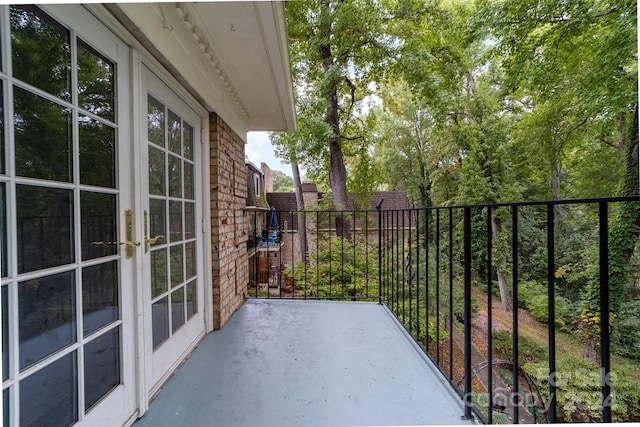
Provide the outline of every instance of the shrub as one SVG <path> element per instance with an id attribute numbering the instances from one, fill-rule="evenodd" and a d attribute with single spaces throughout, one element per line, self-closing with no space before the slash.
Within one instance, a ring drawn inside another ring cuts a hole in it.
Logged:
<path id="1" fill-rule="evenodd" d="M 545 284 L 535 281 L 524 281 L 519 284 L 518 291 L 518 303 L 519 307 L 528 309 L 533 318 L 539 322 L 548 323 L 548 290 Z M 556 326 L 563 328 L 571 324 L 571 301 L 556 294 L 555 299 L 555 322 Z"/>
<path id="2" fill-rule="evenodd" d="M 636 360 L 640 360 L 640 300 L 635 300 L 622 303 L 620 309 L 616 318 L 612 325 L 612 333 L 611 337 L 614 353 L 625 356 Z"/>
<path id="3" fill-rule="evenodd" d="M 548 350 L 533 339 L 523 335 L 518 336 L 519 363 L 543 361 L 548 360 Z M 501 359 L 512 360 L 512 334 L 507 331 L 496 331 L 492 333 L 493 347 L 493 357 Z"/>
<path id="4" fill-rule="evenodd" d="M 570 352 L 559 352 L 557 356 L 556 391 L 558 418 L 558 422 L 600 422 L 602 418 L 601 385 L 601 374 L 598 365 Z M 612 366 L 611 381 L 611 390 L 612 416 L 614 422 L 638 421 L 640 414 L 640 403 L 637 398 L 640 393 L 640 383 L 638 379 L 637 367 L 635 363 L 617 363 Z M 549 400 L 549 378 L 548 365 L 546 361 L 526 363 L 524 368 L 533 379 L 547 404 Z"/>

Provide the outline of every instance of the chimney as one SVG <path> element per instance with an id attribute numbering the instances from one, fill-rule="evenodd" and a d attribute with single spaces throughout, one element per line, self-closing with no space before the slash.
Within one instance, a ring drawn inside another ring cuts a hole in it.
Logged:
<path id="1" fill-rule="evenodd" d="M 302 183 L 302 189 L 303 197 L 305 208 L 313 206 L 317 206 L 318 202 L 318 192 L 316 184 L 312 183 Z"/>
<path id="2" fill-rule="evenodd" d="M 265 192 L 268 193 L 273 193 L 273 173 L 269 166 L 265 163 L 261 161 L 261 169 L 263 173 L 264 177 L 265 185 Z"/>

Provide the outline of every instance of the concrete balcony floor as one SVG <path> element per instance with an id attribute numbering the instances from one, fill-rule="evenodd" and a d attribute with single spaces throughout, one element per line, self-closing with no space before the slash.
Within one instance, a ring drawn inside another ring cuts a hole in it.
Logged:
<path id="1" fill-rule="evenodd" d="M 135 423 L 135 427 L 156 426 L 288 426 L 397 425 L 439 425 L 472 423 L 461 418 L 464 412 L 461 400 L 385 306 L 374 303 L 270 300 L 254 300 L 250 299 L 235 313 L 223 329 L 209 334 L 183 365 L 167 383 L 152 403 L 147 413 Z"/>

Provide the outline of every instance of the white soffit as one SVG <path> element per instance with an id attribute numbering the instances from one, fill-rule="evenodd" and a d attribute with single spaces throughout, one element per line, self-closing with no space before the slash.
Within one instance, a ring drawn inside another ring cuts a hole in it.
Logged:
<path id="1" fill-rule="evenodd" d="M 218 114 L 233 127 L 241 126 L 243 131 L 294 131 L 296 126 L 295 112 L 284 6 L 283 2 L 253 2 L 235 1 L 231 2 L 160 3 L 121 3 L 109 8 L 174 75 L 181 82 L 207 107 Z"/>
<path id="2" fill-rule="evenodd" d="M 224 74 L 222 78 L 227 80 L 248 114 L 249 130 L 287 130 L 291 131 L 295 129 L 295 115 L 285 15 L 283 2 L 239 2 L 201 2 L 185 4 L 177 3 L 177 9 L 191 11 L 192 21 L 198 27 L 202 29 L 202 40 L 219 63 Z"/>

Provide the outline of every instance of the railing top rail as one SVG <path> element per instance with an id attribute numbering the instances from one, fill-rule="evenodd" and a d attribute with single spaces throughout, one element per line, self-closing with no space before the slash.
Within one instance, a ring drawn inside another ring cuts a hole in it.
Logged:
<path id="1" fill-rule="evenodd" d="M 447 205 L 428 207 L 412 207 L 397 209 L 386 209 L 382 208 L 379 210 L 383 212 L 398 211 L 436 210 L 472 208 L 489 208 L 510 207 L 560 205 L 580 204 L 599 203 L 603 202 L 607 203 L 622 202 L 640 202 L 640 195 L 632 196 L 621 196 L 598 198 L 568 199 L 557 200 L 537 201 L 512 202 L 457 205 Z M 375 213 L 380 211 L 375 209 L 363 209 L 333 210 L 329 209 L 323 210 L 310 209 L 312 210 L 292 210 L 287 212 L 291 214 L 304 213 L 308 214 L 313 212 L 324 213 L 330 212 L 337 213 Z"/>

